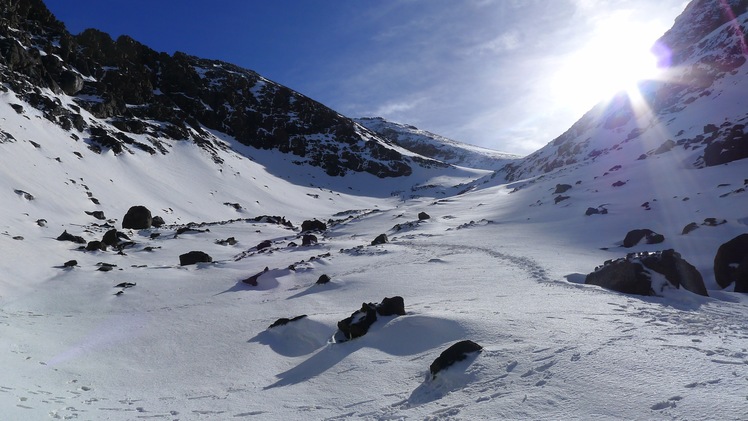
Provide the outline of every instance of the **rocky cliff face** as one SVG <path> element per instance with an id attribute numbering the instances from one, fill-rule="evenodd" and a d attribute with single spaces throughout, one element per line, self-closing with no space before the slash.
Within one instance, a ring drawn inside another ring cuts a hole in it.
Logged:
<path id="1" fill-rule="evenodd" d="M 3 82 L 1 89 L 13 91 L 21 100 L 44 112 L 45 117 L 71 131 L 71 137 L 84 139 L 92 150 L 118 153 L 140 149 L 149 153 L 167 153 L 169 142 L 183 140 L 196 142 L 212 154 L 218 163 L 221 159 L 217 151 L 227 146 L 214 141 L 211 130 L 228 134 L 246 145 L 295 155 L 297 163 L 322 167 L 329 175 L 340 176 L 350 171 L 366 172 L 382 177 L 410 175 L 413 165 L 428 164 L 427 160 L 414 156 L 405 156 L 387 141 L 327 107 L 288 88 L 266 79 L 254 72 L 225 62 L 203 59 L 178 52 L 172 55 L 157 52 L 124 35 L 115 40 L 105 33 L 91 29 L 74 36 L 49 12 L 41 0 L 5 0 L 0 6 L 0 76 Z M 23 105 L 17 103 L 16 111 L 23 113 Z"/>
<path id="2" fill-rule="evenodd" d="M 581 165 L 603 155 L 627 148 L 631 154 L 620 154 L 622 159 L 647 159 L 663 153 L 676 152 L 683 153 L 684 164 L 696 168 L 717 165 L 748 157 L 748 134 L 745 130 L 748 105 L 744 93 L 748 88 L 748 45 L 745 34 L 748 27 L 748 0 L 694 0 L 676 20 L 674 26 L 654 46 L 662 64 L 667 66 L 663 80 L 643 82 L 640 86 L 640 98 L 621 94 L 615 98 L 592 109 L 567 131 L 540 150 L 517 162 L 508 164 L 503 170 L 510 181 L 547 173 L 566 166 Z"/>

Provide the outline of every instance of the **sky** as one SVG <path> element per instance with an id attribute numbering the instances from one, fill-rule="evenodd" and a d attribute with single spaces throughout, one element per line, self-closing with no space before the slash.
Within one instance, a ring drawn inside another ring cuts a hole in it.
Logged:
<path id="1" fill-rule="evenodd" d="M 158 51 L 180 51 L 206 58 L 224 60 L 255 71 L 316 100 L 349 117 L 382 117 L 475 145 L 521 155 L 530 154 L 564 132 L 590 108 L 618 89 L 626 89 L 632 78 L 645 78 L 654 73 L 650 48 L 688 4 L 686 0 L 429 0 L 272 0 L 225 0 L 214 2 L 199 0 L 74 0 L 44 0 L 49 8 L 74 35 L 91 26 L 116 37 L 125 34 Z"/>

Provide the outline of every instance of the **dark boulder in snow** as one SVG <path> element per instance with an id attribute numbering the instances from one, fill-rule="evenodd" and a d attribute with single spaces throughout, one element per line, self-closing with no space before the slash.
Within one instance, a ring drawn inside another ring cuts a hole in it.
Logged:
<path id="1" fill-rule="evenodd" d="M 609 212 L 608 211 L 605 207 L 601 206 L 597 208 L 589 207 L 588 207 L 585 213 L 586 217 L 587 216 L 598 214 L 606 214 Z"/>
<path id="2" fill-rule="evenodd" d="M 377 319 L 377 315 L 383 316 L 392 316 L 405 315 L 404 302 L 403 298 L 399 296 L 388 298 L 384 298 L 380 304 L 368 303 L 363 303 L 361 309 L 355 312 L 349 317 L 338 322 L 337 326 L 344 336 L 344 340 L 348 340 L 360 337 L 366 334 L 371 326 Z"/>
<path id="3" fill-rule="evenodd" d="M 107 245 L 100 241 L 90 241 L 86 246 L 85 250 L 88 251 L 106 251 Z"/>
<path id="4" fill-rule="evenodd" d="M 78 264 L 77 260 L 69 260 L 63 264 L 63 267 L 68 268 L 77 266 Z"/>
<path id="5" fill-rule="evenodd" d="M 108 246 L 114 246 L 120 243 L 121 240 L 130 240 L 130 238 L 125 234 L 116 230 L 117 229 L 112 229 L 107 231 L 104 235 L 102 239 L 102 243 L 106 244 Z"/>
<path id="6" fill-rule="evenodd" d="M 318 242 L 318 238 L 315 235 L 311 234 L 304 234 L 302 238 L 302 246 L 309 246 Z"/>
<path id="7" fill-rule="evenodd" d="M 211 257 L 207 253 L 200 251 L 190 251 L 190 252 L 183 254 L 179 256 L 180 264 L 182 266 L 191 265 L 199 263 L 209 263 L 213 261 Z"/>
<path id="8" fill-rule="evenodd" d="M 682 231 L 681 235 L 685 235 L 699 228 L 699 225 L 693 221 L 685 226 L 684 227 Z"/>
<path id="9" fill-rule="evenodd" d="M 99 220 L 104 220 L 106 219 L 105 215 L 103 211 L 85 211 L 85 213 Z"/>
<path id="10" fill-rule="evenodd" d="M 280 318 L 271 324 L 268 328 L 269 329 L 276 327 L 281 326 L 287 325 L 289 323 L 300 320 L 307 317 L 307 315 L 302 315 L 291 318 Z"/>
<path id="11" fill-rule="evenodd" d="M 668 284 L 676 288 L 683 288 L 699 295 L 707 296 L 708 294 L 701 275 L 696 268 L 683 259 L 680 254 L 671 249 L 649 253 L 629 253 L 626 257 L 607 261 L 593 272 L 587 275 L 585 283 L 628 294 L 647 295 L 656 295 L 663 290 Z M 667 283 L 657 282 L 653 285 L 653 276 L 654 272 L 664 277 Z"/>
<path id="12" fill-rule="evenodd" d="M 327 225 L 323 222 L 315 219 L 313 220 L 305 220 L 302 224 L 301 228 L 302 232 L 311 231 L 323 231 L 327 230 Z"/>
<path id="13" fill-rule="evenodd" d="M 122 227 L 125 229 L 149 229 L 152 225 L 152 216 L 150 211 L 144 206 L 133 206 L 126 213 L 122 221 Z"/>
<path id="14" fill-rule="evenodd" d="M 256 246 L 256 248 L 258 251 L 269 248 L 272 246 L 272 242 L 269 240 L 264 240 Z"/>
<path id="15" fill-rule="evenodd" d="M 388 238 L 386 234 L 379 234 L 371 243 L 371 245 L 377 245 L 384 244 L 388 242 Z"/>
<path id="16" fill-rule="evenodd" d="M 329 283 L 331 280 L 331 278 L 326 274 L 324 274 L 320 276 L 316 282 L 316 284 L 320 284 L 320 285 Z"/>
<path id="17" fill-rule="evenodd" d="M 65 230 L 61 235 L 56 238 L 56 240 L 61 241 L 69 241 L 80 244 L 85 244 L 87 243 L 85 239 L 83 237 L 70 234 Z"/>
<path id="18" fill-rule="evenodd" d="M 707 218 L 705 218 L 703 223 L 701 225 L 714 227 L 717 226 L 727 223 L 728 222 L 724 219 L 719 219 L 711 217 Z"/>
<path id="19" fill-rule="evenodd" d="M 715 280 L 721 288 L 725 288 L 734 282 L 736 292 L 748 292 L 748 234 L 742 234 L 719 246 L 714 261 L 714 268 Z"/>
<path id="20" fill-rule="evenodd" d="M 269 271 L 269 267 L 265 267 L 263 271 L 249 277 L 241 281 L 244 283 L 253 286 L 258 286 L 258 280 L 261 275 Z"/>
<path id="21" fill-rule="evenodd" d="M 567 184 L 557 184 L 553 194 L 562 194 L 571 189 L 572 187 L 571 185 Z"/>
<path id="22" fill-rule="evenodd" d="M 436 374 L 445 369 L 458 362 L 466 359 L 469 354 L 482 351 L 483 347 L 473 341 L 465 340 L 454 344 L 441 353 L 430 366 L 430 371 L 432 378 L 436 376 Z"/>
<path id="23" fill-rule="evenodd" d="M 159 228 L 166 224 L 165 223 L 164 219 L 160 216 L 153 216 L 152 218 L 151 225 L 154 227 Z"/>
<path id="24" fill-rule="evenodd" d="M 654 231 L 647 229 L 636 229 L 628 232 L 623 241 L 623 247 L 630 248 L 635 246 L 644 239 L 647 244 L 655 244 L 662 243 L 665 239 L 663 235 L 655 233 Z"/>
<path id="25" fill-rule="evenodd" d="M 427 220 L 431 218 L 430 215 L 425 212 L 420 212 L 418 215 L 418 220 L 420 221 Z"/>

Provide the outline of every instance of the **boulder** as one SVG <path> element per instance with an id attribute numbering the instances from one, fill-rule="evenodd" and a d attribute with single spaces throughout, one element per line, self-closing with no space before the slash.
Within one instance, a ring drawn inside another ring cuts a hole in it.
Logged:
<path id="1" fill-rule="evenodd" d="M 457 362 L 465 360 L 469 354 L 482 351 L 483 347 L 473 341 L 465 340 L 454 344 L 441 353 L 430 366 L 430 371 L 432 378 L 436 378 L 436 374 Z"/>
<path id="2" fill-rule="evenodd" d="M 716 282 L 721 288 L 725 288 L 734 282 L 736 292 L 748 292 L 748 233 L 740 235 L 721 245 L 718 249 L 714 259 L 714 273 Z"/>
<path id="3" fill-rule="evenodd" d="M 69 260 L 63 264 L 63 267 L 68 268 L 77 266 L 78 264 L 77 260 Z"/>
<path id="4" fill-rule="evenodd" d="M 122 227 L 125 229 L 149 229 L 152 225 L 152 216 L 150 211 L 144 206 L 133 206 L 126 213 L 122 221 Z"/>
<path id="5" fill-rule="evenodd" d="M 553 194 L 560 194 L 564 193 L 572 188 L 572 186 L 568 184 L 557 184 Z"/>
<path id="6" fill-rule="evenodd" d="M 430 215 L 425 212 L 420 212 L 418 215 L 418 220 L 420 221 L 427 220 L 431 218 Z"/>
<path id="7" fill-rule="evenodd" d="M 151 225 L 154 227 L 159 228 L 166 224 L 165 223 L 164 219 L 160 216 L 153 216 L 152 218 Z"/>
<path id="8" fill-rule="evenodd" d="M 269 329 L 276 327 L 285 325 L 291 322 L 297 321 L 299 320 L 307 317 L 307 315 L 302 315 L 291 318 L 280 318 L 271 324 L 268 328 Z"/>
<path id="9" fill-rule="evenodd" d="M 112 229 L 107 231 L 104 235 L 102 239 L 102 243 L 106 244 L 108 246 L 114 246 L 120 243 L 121 240 L 130 240 L 130 238 L 125 234 L 116 230 L 117 229 Z"/>
<path id="10" fill-rule="evenodd" d="M 685 235 L 699 228 L 699 226 L 696 222 L 692 222 L 683 227 L 681 235 Z"/>
<path id="11" fill-rule="evenodd" d="M 183 254 L 179 256 L 180 264 L 182 266 L 191 265 L 199 263 L 208 263 L 213 261 L 211 257 L 207 253 L 200 251 L 190 251 L 190 252 Z"/>
<path id="12" fill-rule="evenodd" d="M 320 276 L 316 282 L 316 284 L 322 285 L 323 284 L 329 283 L 331 280 L 331 279 L 328 275 L 324 274 Z"/>
<path id="13" fill-rule="evenodd" d="M 586 217 L 587 216 L 598 214 L 607 214 L 608 210 L 602 206 L 597 208 L 589 207 L 588 207 L 585 213 Z"/>
<path id="14" fill-rule="evenodd" d="M 662 243 L 665 239 L 663 235 L 655 233 L 654 231 L 647 229 L 636 229 L 628 232 L 623 241 L 623 247 L 630 248 L 636 246 L 640 241 L 645 240 L 646 244 L 655 244 Z"/>
<path id="15" fill-rule="evenodd" d="M 311 231 L 327 231 L 327 225 L 323 222 L 315 219 L 313 220 L 305 220 L 302 224 L 301 228 L 302 232 Z"/>
<path id="16" fill-rule="evenodd" d="M 269 271 L 269 267 L 265 267 L 263 271 L 242 280 L 243 283 L 253 286 L 258 286 L 258 280 L 261 275 Z"/>
<path id="17" fill-rule="evenodd" d="M 317 243 L 318 239 L 315 235 L 311 234 L 304 234 L 302 238 L 302 246 L 309 246 Z"/>
<path id="18" fill-rule="evenodd" d="M 593 272 L 587 275 L 585 283 L 628 294 L 647 295 L 656 295 L 668 285 L 653 285 L 653 273 L 663 275 L 669 285 L 678 288 L 682 287 L 687 290 L 699 295 L 707 296 L 708 294 L 701 275 L 695 267 L 683 259 L 680 254 L 671 249 L 655 252 L 629 253 L 626 257 L 607 261 Z"/>
<path id="19" fill-rule="evenodd" d="M 371 245 L 377 245 L 384 244 L 388 242 L 388 238 L 386 234 L 379 234 L 371 243 Z"/>
<path id="20" fill-rule="evenodd" d="M 100 241 L 90 241 L 86 246 L 85 250 L 88 251 L 106 251 L 107 245 Z"/>
<path id="21" fill-rule="evenodd" d="M 106 219 L 105 215 L 103 211 L 85 211 L 85 213 L 99 220 L 104 220 Z"/>
<path id="22" fill-rule="evenodd" d="M 256 248 L 258 251 L 272 247 L 272 242 L 269 240 L 264 240 L 256 246 Z"/>
<path id="23" fill-rule="evenodd" d="M 61 235 L 56 238 L 57 241 L 69 241 L 74 242 L 80 244 L 85 244 L 87 243 L 85 239 L 83 237 L 70 234 L 65 230 Z"/>
<path id="24" fill-rule="evenodd" d="M 361 309 L 355 312 L 349 317 L 338 322 L 337 326 L 344 336 L 344 340 L 349 340 L 360 337 L 366 334 L 371 326 L 377 319 L 377 315 L 384 316 L 392 316 L 405 315 L 404 302 L 403 298 L 399 296 L 388 298 L 384 298 L 380 304 L 368 303 L 363 303 Z"/>

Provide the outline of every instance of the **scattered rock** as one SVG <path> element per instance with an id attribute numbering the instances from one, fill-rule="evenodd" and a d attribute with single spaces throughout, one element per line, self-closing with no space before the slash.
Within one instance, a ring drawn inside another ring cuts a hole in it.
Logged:
<path id="1" fill-rule="evenodd" d="M 641 206 L 642 207 L 646 210 L 651 210 L 650 203 L 650 202 L 646 201 L 648 202 L 644 202 Z"/>
<path id="2" fill-rule="evenodd" d="M 361 309 L 355 312 L 349 317 L 338 322 L 337 326 L 344 336 L 344 340 L 349 340 L 360 337 L 366 334 L 371 326 L 377 319 L 378 314 L 382 316 L 405 315 L 404 306 L 404 301 L 402 297 L 396 296 L 391 298 L 384 298 L 381 304 L 367 303 L 363 303 Z"/>
<path id="3" fill-rule="evenodd" d="M 80 244 L 86 244 L 87 242 L 83 237 L 70 234 L 65 230 L 61 235 L 57 237 L 57 241 L 69 241 Z"/>
<path id="4" fill-rule="evenodd" d="M 160 216 L 153 216 L 151 223 L 152 226 L 156 228 L 159 228 L 166 224 L 165 223 L 164 219 Z"/>
<path id="5" fill-rule="evenodd" d="M 430 372 L 433 378 L 435 378 L 437 373 L 460 361 L 465 360 L 469 354 L 482 351 L 483 347 L 473 341 L 465 340 L 456 343 L 452 345 L 440 354 L 430 366 Z"/>
<path id="6" fill-rule="evenodd" d="M 192 226 L 184 226 L 186 227 L 181 227 L 176 230 L 175 235 L 177 236 L 186 233 L 190 232 L 197 233 L 201 233 L 210 232 L 210 230 L 208 229 L 203 230 L 191 227 Z"/>
<path id="7" fill-rule="evenodd" d="M 386 234 L 379 234 L 371 243 L 371 245 L 378 245 L 388 243 L 388 238 Z"/>
<path id="8" fill-rule="evenodd" d="M 626 236 L 623 241 L 623 247 L 630 248 L 636 246 L 643 238 L 647 244 L 655 244 L 662 243 L 665 239 L 663 235 L 655 233 L 654 231 L 647 229 L 636 229 L 628 232 Z"/>
<path id="9" fill-rule="evenodd" d="M 585 213 L 586 216 L 589 216 L 597 214 L 607 214 L 608 210 L 601 206 L 597 208 L 588 207 Z"/>
<path id="10" fill-rule="evenodd" d="M 107 245 L 100 241 L 89 241 L 85 248 L 86 251 L 106 251 L 107 247 Z"/>
<path id="11" fill-rule="evenodd" d="M 331 279 L 328 275 L 324 274 L 320 276 L 316 282 L 316 284 L 322 285 L 323 284 L 329 283 L 331 280 Z"/>
<path id="12" fill-rule="evenodd" d="M 180 264 L 182 266 L 191 265 L 199 263 L 209 263 L 213 261 L 211 257 L 207 253 L 200 251 L 190 251 L 190 252 L 183 254 L 179 256 Z"/>
<path id="13" fill-rule="evenodd" d="M 159 237 L 160 237 L 161 234 L 159 233 L 151 233 L 149 237 L 151 239 L 155 239 Z"/>
<path id="14" fill-rule="evenodd" d="M 271 324 L 268 328 L 269 329 L 285 325 L 291 322 L 297 321 L 299 320 L 307 317 L 307 315 L 301 315 L 288 319 L 290 318 L 280 318 Z"/>
<path id="15" fill-rule="evenodd" d="M 99 220 L 104 220 L 106 219 L 105 215 L 103 211 L 85 211 L 85 213 Z"/>
<path id="16" fill-rule="evenodd" d="M 571 189 L 572 187 L 571 185 L 567 184 L 556 184 L 556 187 L 554 192 L 552 193 L 555 194 L 562 194 Z"/>
<path id="17" fill-rule="evenodd" d="M 258 278 L 263 274 L 269 271 L 269 267 L 265 267 L 263 271 L 249 277 L 241 281 L 244 283 L 247 284 L 254 286 L 258 286 Z"/>
<path id="18" fill-rule="evenodd" d="M 628 294 L 647 295 L 655 295 L 663 290 L 668 284 L 676 288 L 683 288 L 699 295 L 707 296 L 708 294 L 701 275 L 695 267 L 683 259 L 680 254 L 671 249 L 656 252 L 630 253 L 624 258 L 607 261 L 593 272 L 587 275 L 585 283 Z M 661 275 L 667 280 L 666 284 L 653 285 L 653 272 Z"/>
<path id="19" fill-rule="evenodd" d="M 692 222 L 683 227 L 681 235 L 685 235 L 699 228 L 699 226 L 696 222 Z"/>
<path id="20" fill-rule="evenodd" d="M 620 181 L 620 180 L 615 182 L 611 185 L 614 187 L 620 187 L 626 184 L 626 182 L 624 181 Z"/>
<path id="21" fill-rule="evenodd" d="M 227 246 L 225 245 L 235 245 L 239 242 L 233 237 L 229 237 L 229 238 L 222 240 L 216 240 L 216 244 Z"/>
<path id="22" fill-rule="evenodd" d="M 23 198 L 30 201 L 34 200 L 35 198 L 33 195 L 25 191 L 18 189 L 14 189 L 14 192 Z"/>
<path id="23" fill-rule="evenodd" d="M 264 240 L 256 246 L 256 248 L 258 251 L 272 247 L 272 242 L 269 240 Z"/>
<path id="24" fill-rule="evenodd" d="M 122 227 L 126 229 L 149 229 L 152 225 L 152 216 L 150 211 L 144 206 L 133 206 L 126 213 L 122 221 Z"/>
<path id="25" fill-rule="evenodd" d="M 77 266 L 78 264 L 77 260 L 69 260 L 63 264 L 63 267 L 68 268 Z"/>
<path id="26" fill-rule="evenodd" d="M 102 239 L 103 243 L 108 246 L 115 246 L 120 244 L 121 240 L 125 240 L 129 241 L 131 239 L 124 233 L 120 232 L 115 229 L 109 229 L 104 235 Z"/>
<path id="27" fill-rule="evenodd" d="M 669 151 L 673 149 L 676 145 L 677 144 L 673 141 L 674 140 L 668 139 L 653 152 L 653 154 L 658 155 Z"/>
<path id="28" fill-rule="evenodd" d="M 714 273 L 716 282 L 721 288 L 725 288 L 734 282 L 735 284 L 734 292 L 748 292 L 748 234 L 742 234 L 719 246 L 714 259 Z"/>
<path id="29" fill-rule="evenodd" d="M 307 220 L 302 223 L 301 230 L 302 232 L 311 231 L 327 231 L 327 225 L 323 222 L 315 219 L 313 220 Z"/>
<path id="30" fill-rule="evenodd" d="M 420 212 L 418 215 L 418 220 L 420 221 L 427 220 L 431 218 L 430 215 L 425 212 Z"/>
<path id="31" fill-rule="evenodd" d="M 38 226 L 43 227 L 45 227 L 48 221 L 45 219 L 38 219 L 36 222 Z"/>
<path id="32" fill-rule="evenodd" d="M 309 246 L 317 243 L 318 239 L 315 235 L 311 234 L 304 234 L 302 238 L 302 246 Z"/>
<path id="33" fill-rule="evenodd" d="M 97 268 L 98 271 L 107 272 L 113 270 L 118 265 L 101 262 L 99 262 L 98 264 L 97 262 L 98 270 Z"/>
<path id="34" fill-rule="evenodd" d="M 562 201 L 566 200 L 570 198 L 570 196 L 559 195 L 554 198 L 554 204 L 557 204 L 561 202 Z"/>
<path id="35" fill-rule="evenodd" d="M 136 283 L 127 282 L 123 282 L 116 285 L 115 284 L 115 288 L 123 288 L 125 289 L 130 288 L 136 286 Z"/>
<path id="36" fill-rule="evenodd" d="M 721 225 L 727 223 L 727 222 L 724 218 L 719 220 L 715 218 L 705 218 L 703 223 L 701 224 L 705 226 L 710 226 L 712 227 Z"/>

